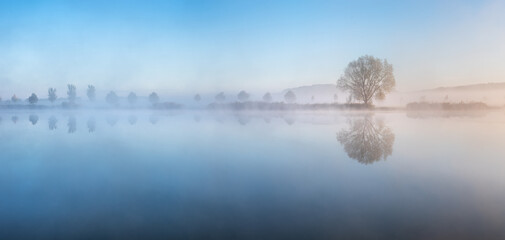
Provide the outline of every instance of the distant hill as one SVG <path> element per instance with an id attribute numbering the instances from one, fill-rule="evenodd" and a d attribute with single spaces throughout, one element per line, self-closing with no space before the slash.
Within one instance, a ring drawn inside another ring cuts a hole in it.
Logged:
<path id="1" fill-rule="evenodd" d="M 417 92 L 438 92 L 445 91 L 443 92 L 450 91 L 487 91 L 491 90 L 492 91 L 501 90 L 505 90 L 505 82 L 502 82 L 498 83 L 491 83 L 477 84 L 465 85 L 450 87 L 442 87 L 431 89 L 427 89 L 419 91 Z"/>
<path id="2" fill-rule="evenodd" d="M 463 85 L 450 87 L 441 87 L 430 89 L 404 92 L 394 91 L 387 95 L 385 100 L 381 101 L 374 101 L 374 104 L 381 106 L 405 106 L 405 104 L 418 101 L 437 102 L 483 102 L 490 105 L 499 106 L 505 104 L 505 82 L 498 82 L 496 83 L 490 83 Z M 290 90 L 294 92 L 297 97 L 297 102 L 302 103 L 325 102 L 334 102 L 333 95 L 337 94 L 338 98 L 338 102 L 342 103 L 346 101 L 348 94 L 336 88 L 336 84 L 316 84 L 285 89 L 281 92 L 276 94 L 277 99 L 283 99 L 283 95 Z M 311 99 L 314 95 L 314 100 Z"/>

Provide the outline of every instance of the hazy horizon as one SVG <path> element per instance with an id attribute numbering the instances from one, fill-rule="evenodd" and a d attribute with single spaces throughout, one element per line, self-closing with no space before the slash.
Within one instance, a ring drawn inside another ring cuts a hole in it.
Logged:
<path id="1" fill-rule="evenodd" d="M 211 1 L 150 1 L 146 2 L 126 1 L 81 1 L 77 2 L 53 1 L 1 1 L 0 6 L 0 53 L 0 95 L 5 99 L 15 94 L 27 98 L 33 91 L 43 98 L 49 87 L 55 87 L 64 95 L 67 83 L 76 84 L 83 98 L 85 86 L 92 84 L 102 91 L 130 92 L 135 91 L 142 95 L 156 90 L 161 95 L 224 92 L 235 92 L 243 89 L 252 92 L 281 91 L 286 88 L 317 84 L 334 84 L 349 62 L 367 54 L 386 59 L 393 64 L 397 91 L 409 91 L 448 86 L 505 81 L 504 57 L 505 51 L 505 34 L 503 30 L 505 3 L 498 1 L 444 1 L 402 2 L 388 1 L 379 3 L 372 1 L 351 2 L 329 1 L 314 2 L 310 1 Z"/>

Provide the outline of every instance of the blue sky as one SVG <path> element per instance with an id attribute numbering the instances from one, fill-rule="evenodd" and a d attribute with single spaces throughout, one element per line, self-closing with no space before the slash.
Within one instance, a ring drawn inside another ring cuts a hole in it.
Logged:
<path id="1" fill-rule="evenodd" d="M 2 1 L 0 3 L 0 95 L 5 99 L 15 93 L 23 96 L 35 91 L 44 96 L 48 87 L 64 89 L 67 83 L 75 83 L 81 90 L 91 83 L 104 91 L 113 90 L 120 92 L 136 91 L 141 94 L 155 90 L 165 94 L 245 90 L 254 91 L 277 91 L 287 87 L 320 83 L 335 83 L 349 61 L 366 54 L 387 59 L 394 65 L 398 90 L 403 91 L 460 84 L 505 81 L 505 16 L 505 4 L 500 1 L 232 1 Z"/>

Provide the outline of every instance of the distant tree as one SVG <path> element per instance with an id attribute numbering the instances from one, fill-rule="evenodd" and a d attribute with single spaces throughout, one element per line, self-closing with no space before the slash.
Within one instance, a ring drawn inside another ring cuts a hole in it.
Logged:
<path id="1" fill-rule="evenodd" d="M 28 98 L 29 103 L 33 105 L 37 103 L 38 102 L 38 98 L 36 94 L 35 93 L 31 93 L 33 94 Z"/>
<path id="2" fill-rule="evenodd" d="M 137 96 L 134 92 L 130 92 L 128 96 L 128 101 L 131 106 L 135 105 L 135 104 L 137 101 Z"/>
<path id="3" fill-rule="evenodd" d="M 112 91 L 108 93 L 106 97 L 106 101 L 110 104 L 114 106 L 118 104 L 119 97 L 117 96 L 115 92 Z"/>
<path id="4" fill-rule="evenodd" d="M 56 89 L 54 88 L 49 88 L 48 91 L 48 99 L 51 103 L 55 103 L 54 102 L 57 98 Z"/>
<path id="5" fill-rule="evenodd" d="M 338 102 L 338 95 L 336 93 L 333 95 L 333 99 L 335 103 Z"/>
<path id="6" fill-rule="evenodd" d="M 19 101 L 18 97 L 14 94 L 11 98 L 11 101 L 15 103 Z"/>
<path id="7" fill-rule="evenodd" d="M 445 101 L 448 101 L 449 100 L 449 96 L 447 94 L 444 98 Z"/>
<path id="8" fill-rule="evenodd" d="M 267 92 L 263 97 L 263 99 L 262 97 L 263 101 L 267 102 L 271 102 L 272 101 L 272 97 L 270 93 Z"/>
<path id="9" fill-rule="evenodd" d="M 154 92 L 149 95 L 149 100 L 153 105 L 157 105 L 158 104 L 160 99 L 159 98 L 158 94 Z"/>
<path id="10" fill-rule="evenodd" d="M 367 55 L 361 57 L 354 61 L 350 62 L 345 70 L 344 75 L 340 77 L 337 84 L 340 89 L 347 91 L 352 95 L 354 99 L 361 101 L 368 106 L 373 103 L 373 99 L 381 100 L 385 98 L 385 94 L 391 92 L 395 86 L 395 78 L 393 74 L 393 66 L 386 61 L 388 60 L 383 60 Z"/>
<path id="11" fill-rule="evenodd" d="M 68 84 L 67 86 L 68 90 L 67 91 L 68 99 L 70 103 L 74 103 L 76 99 L 76 86 L 71 84 Z"/>
<path id="12" fill-rule="evenodd" d="M 248 100 L 250 96 L 247 92 L 243 91 L 240 91 L 238 95 L 237 96 L 238 100 L 241 101 L 246 101 Z"/>
<path id="13" fill-rule="evenodd" d="M 225 101 L 226 98 L 224 93 L 222 92 L 221 92 L 215 96 L 215 100 L 219 102 L 221 102 Z"/>
<path id="14" fill-rule="evenodd" d="M 96 90 L 94 86 L 92 85 L 88 85 L 87 94 L 88 99 L 91 101 L 95 101 L 96 97 Z"/>
<path id="15" fill-rule="evenodd" d="M 290 89 L 284 96 L 285 101 L 288 103 L 292 103 L 296 102 L 296 96 Z"/>
<path id="16" fill-rule="evenodd" d="M 313 95 L 311 98 L 312 103 L 315 99 L 315 97 Z"/>
<path id="17" fill-rule="evenodd" d="M 200 102 L 201 100 L 201 96 L 198 94 L 197 93 L 194 97 L 194 99 L 196 102 Z"/>

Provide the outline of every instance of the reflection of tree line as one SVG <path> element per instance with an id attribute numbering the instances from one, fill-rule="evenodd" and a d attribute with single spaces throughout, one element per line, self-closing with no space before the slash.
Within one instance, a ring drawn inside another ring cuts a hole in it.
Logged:
<path id="1" fill-rule="evenodd" d="M 235 114 L 233 117 L 235 121 L 241 125 L 248 125 L 254 117 L 246 114 Z M 67 124 L 68 132 L 73 133 L 77 131 L 77 120 L 74 115 L 67 118 Z M 58 119 L 54 116 L 50 116 L 48 119 L 48 126 L 49 130 L 54 130 L 58 129 Z M 96 128 L 96 120 L 92 117 L 87 120 L 86 124 L 89 133 L 95 132 Z M 287 125 L 293 125 L 296 121 L 296 117 L 292 116 L 286 116 L 274 116 L 274 118 L 279 118 L 283 120 Z M 105 119 L 108 125 L 112 127 L 116 125 L 119 120 L 118 116 L 112 115 L 108 115 Z M 34 114 L 28 115 L 28 121 L 33 125 L 37 125 L 39 122 L 39 116 Z M 154 114 L 148 117 L 148 122 L 155 126 L 159 122 L 160 116 L 154 115 Z M 137 116 L 133 115 L 127 116 L 127 122 L 131 125 L 136 125 L 138 120 Z M 214 120 L 220 123 L 226 122 L 227 117 L 224 115 L 217 115 Z M 260 117 L 265 123 L 270 124 L 272 116 L 264 116 Z M 16 125 L 21 118 L 15 115 L 11 117 L 11 121 Z M 194 122 L 199 123 L 203 118 L 199 115 L 194 115 L 193 120 Z M 0 118 L 0 124 L 2 119 Z"/>
<path id="2" fill-rule="evenodd" d="M 363 164 L 370 164 L 382 159 L 385 160 L 393 153 L 393 145 L 395 140 L 395 136 L 391 129 L 385 126 L 383 122 L 375 120 L 372 116 L 366 116 L 362 118 L 349 120 L 349 126 L 337 133 L 337 140 L 343 145 L 344 149 L 350 158 L 354 159 Z"/>

